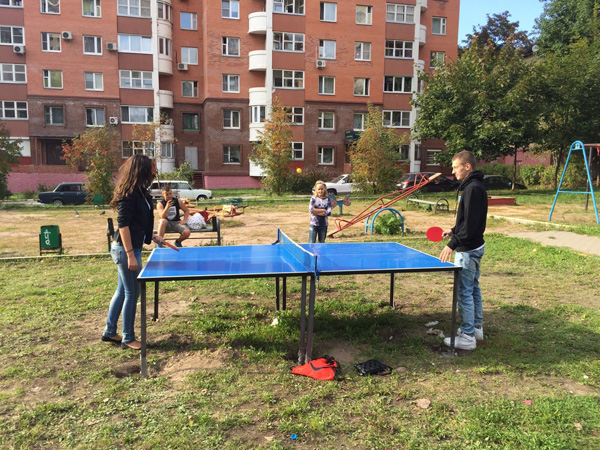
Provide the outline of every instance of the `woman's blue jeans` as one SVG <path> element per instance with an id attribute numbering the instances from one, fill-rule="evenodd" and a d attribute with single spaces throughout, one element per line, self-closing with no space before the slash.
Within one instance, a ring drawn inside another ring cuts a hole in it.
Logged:
<path id="1" fill-rule="evenodd" d="M 458 310 L 462 321 L 461 328 L 464 333 L 472 336 L 475 332 L 475 327 L 481 327 L 483 322 L 482 299 L 479 283 L 481 259 L 484 253 L 484 248 L 479 249 L 466 252 L 455 252 L 455 264 L 460 265 L 462 268 L 458 275 Z"/>
<path id="2" fill-rule="evenodd" d="M 318 242 L 321 243 L 325 243 L 325 241 L 327 233 L 327 226 L 316 226 L 310 225 L 309 232 L 309 243 L 316 243 L 318 237 Z"/>
<path id="3" fill-rule="evenodd" d="M 134 253 L 138 266 L 138 270 L 132 271 L 128 269 L 127 255 L 123 246 L 117 243 L 113 243 L 111 247 L 111 256 L 118 269 L 118 282 L 116 290 L 111 300 L 107 317 L 106 326 L 103 335 L 107 337 L 111 337 L 117 335 L 117 323 L 120 315 L 122 314 L 122 342 L 127 343 L 135 341 L 134 325 L 136 312 L 137 301 L 140 291 L 139 284 L 137 277 L 142 267 L 141 248 L 134 249 Z"/>

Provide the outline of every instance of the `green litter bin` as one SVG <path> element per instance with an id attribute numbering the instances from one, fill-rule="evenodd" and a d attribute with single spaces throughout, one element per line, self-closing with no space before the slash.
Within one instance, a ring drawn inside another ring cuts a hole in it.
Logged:
<path id="1" fill-rule="evenodd" d="M 58 225 L 47 225 L 41 227 L 39 239 L 40 247 L 40 255 L 44 252 L 57 252 L 62 254 L 62 239 L 60 231 Z"/>

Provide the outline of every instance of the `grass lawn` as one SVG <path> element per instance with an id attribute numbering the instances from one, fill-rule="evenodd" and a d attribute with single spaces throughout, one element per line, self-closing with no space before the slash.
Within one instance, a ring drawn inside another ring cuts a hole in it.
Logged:
<path id="1" fill-rule="evenodd" d="M 99 341 L 107 308 L 116 283 L 116 270 L 110 259 L 92 258 L 2 262 L 0 289 L 0 449 L 286 449 L 290 448 L 325 449 L 569 449 L 600 448 L 600 321 L 599 258 L 507 236 L 492 229 L 487 235 L 481 282 L 484 295 L 485 341 L 473 352 L 462 352 L 455 358 L 443 357 L 441 339 L 428 333 L 427 322 L 439 321 L 434 327 L 450 334 L 451 274 L 415 274 L 396 276 L 396 306 L 388 307 L 388 275 L 323 277 L 318 285 L 313 356 L 332 355 L 342 363 L 342 380 L 333 382 L 319 381 L 290 374 L 298 352 L 300 282 L 288 281 L 288 310 L 275 311 L 273 279 L 161 282 L 161 320 L 148 323 L 150 379 L 139 379 L 139 354 Z M 396 369 L 389 376 L 359 377 L 353 365 L 375 357 Z M 412 234 L 404 238 L 376 237 L 383 240 L 395 240 L 432 255 L 439 255 L 439 245 Z"/>

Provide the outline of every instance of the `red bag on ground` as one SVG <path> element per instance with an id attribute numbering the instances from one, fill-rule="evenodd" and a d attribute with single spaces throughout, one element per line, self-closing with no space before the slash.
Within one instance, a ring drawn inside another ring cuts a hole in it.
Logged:
<path id="1" fill-rule="evenodd" d="M 292 368 L 292 373 L 309 377 L 320 380 L 334 380 L 340 367 L 337 361 L 331 356 L 325 355 L 324 357 L 316 359 L 302 365 Z"/>

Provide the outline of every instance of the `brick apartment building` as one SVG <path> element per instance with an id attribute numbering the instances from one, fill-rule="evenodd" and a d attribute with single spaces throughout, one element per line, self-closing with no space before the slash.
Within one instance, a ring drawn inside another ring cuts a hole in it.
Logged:
<path id="1" fill-rule="evenodd" d="M 121 136 L 123 159 L 135 152 L 161 152 L 161 169 L 166 172 L 186 160 L 197 170 L 197 181 L 208 188 L 259 187 L 260 171 L 249 162 L 253 142 L 258 140 L 274 97 L 289 108 L 293 132 L 293 166 L 302 167 L 325 166 L 338 174 L 350 170 L 346 153 L 354 132 L 361 130 L 369 101 L 384 110 L 384 121 L 400 133 L 409 133 L 418 113 L 409 105 L 418 85 L 417 71 L 428 71 L 445 59 L 457 57 L 459 0 L 370 0 L 348 1 L 275 0 L 0 0 L 0 117 L 15 138 L 23 139 L 22 157 L 9 176 L 9 187 L 13 192 L 85 178 L 62 161 L 61 143 L 92 126 L 114 126 Z M 399 150 L 399 159 L 409 159 L 411 171 L 440 169 L 431 165 L 433 154 L 444 149 L 443 141 L 413 142 Z M 161 143 L 131 142 L 133 124 L 161 121 Z"/>

